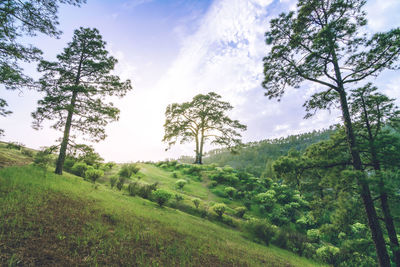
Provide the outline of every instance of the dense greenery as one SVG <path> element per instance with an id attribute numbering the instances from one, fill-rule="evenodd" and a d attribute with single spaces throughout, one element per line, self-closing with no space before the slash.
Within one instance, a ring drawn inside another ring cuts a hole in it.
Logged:
<path id="1" fill-rule="evenodd" d="M 363 30 L 367 23 L 366 14 L 363 10 L 366 0 L 325 0 L 319 1 L 299 0 L 297 6 L 297 12 L 282 13 L 276 18 L 270 21 L 270 27 L 266 35 L 266 42 L 272 46 L 270 51 L 264 59 L 264 74 L 265 78 L 262 85 L 266 90 L 265 95 L 271 98 L 281 98 L 288 86 L 299 87 L 305 80 L 319 85 L 319 90 L 310 97 L 304 105 L 309 112 L 306 117 L 311 117 L 318 109 L 330 109 L 336 105 L 340 107 L 348 150 L 353 169 L 349 171 L 357 182 L 359 191 L 368 221 L 371 234 L 377 253 L 378 261 L 381 266 L 389 266 L 391 262 L 387 250 L 382 230 L 371 193 L 371 188 L 368 179 L 368 172 L 363 167 L 363 162 L 357 142 L 358 135 L 350 113 L 351 105 L 348 98 L 349 91 L 358 83 L 362 83 L 369 78 L 376 76 L 385 69 L 398 67 L 397 62 L 400 56 L 400 27 L 383 33 L 376 33 L 370 37 L 366 36 Z M 395 255 L 396 266 L 400 266 L 400 248 L 397 241 L 390 244 Z M 397 240 L 397 236 L 392 237 Z"/>

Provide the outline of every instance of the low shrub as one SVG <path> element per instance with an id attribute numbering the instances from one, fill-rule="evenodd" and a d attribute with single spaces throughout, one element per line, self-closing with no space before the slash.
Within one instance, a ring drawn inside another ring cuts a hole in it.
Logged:
<path id="1" fill-rule="evenodd" d="M 89 169 L 85 172 L 85 176 L 86 178 L 91 180 L 94 184 L 96 181 L 97 180 L 104 175 L 104 172 L 102 170 L 90 168 L 91 169 Z"/>
<path id="2" fill-rule="evenodd" d="M 21 150 L 22 147 L 24 147 L 24 144 L 16 142 L 9 142 L 11 143 L 7 143 L 6 148 L 9 149 Z"/>
<path id="3" fill-rule="evenodd" d="M 158 204 L 161 208 L 165 203 L 169 202 L 168 201 L 172 196 L 173 195 L 169 192 L 165 190 L 161 189 L 158 189 L 153 192 L 153 197 L 154 199 Z"/>
<path id="4" fill-rule="evenodd" d="M 255 240 L 256 241 L 261 241 L 267 245 L 269 245 L 273 237 L 275 236 L 276 232 L 276 226 L 271 225 L 268 221 L 259 219 L 252 218 L 247 222 L 246 222 L 245 226 L 247 230 Z"/>
<path id="5" fill-rule="evenodd" d="M 201 202 L 201 200 L 197 198 L 193 198 L 195 199 L 192 199 L 192 201 L 194 204 L 196 208 L 197 210 Z"/>
<path id="6" fill-rule="evenodd" d="M 237 190 L 233 187 L 225 187 L 224 192 L 225 190 L 225 192 L 228 196 L 231 200 L 234 196 Z"/>
<path id="7" fill-rule="evenodd" d="M 222 218 L 222 215 L 225 213 L 226 209 L 226 205 L 221 203 L 217 203 L 219 204 L 215 204 L 212 208 L 213 211 L 217 214 L 219 218 Z"/>
<path id="8" fill-rule="evenodd" d="M 32 157 L 31 158 L 34 156 L 34 152 L 32 150 L 23 148 L 22 147 L 21 152 L 22 154 L 28 157 Z"/>
<path id="9" fill-rule="evenodd" d="M 133 182 L 135 183 L 131 183 L 129 184 L 127 190 L 128 188 L 128 194 L 131 196 L 135 196 L 137 191 L 137 182 Z"/>
<path id="10" fill-rule="evenodd" d="M 174 195 L 176 202 L 179 202 L 183 200 L 185 198 L 180 194 L 175 194 L 175 197 Z"/>
<path id="11" fill-rule="evenodd" d="M 85 172 L 87 171 L 88 167 L 89 166 L 85 163 L 83 162 L 75 162 L 71 169 L 71 172 L 76 175 L 81 177 L 85 177 Z"/>
<path id="12" fill-rule="evenodd" d="M 138 173 L 140 169 L 140 167 L 136 164 L 133 163 L 123 164 L 122 166 L 118 173 L 121 177 L 129 178 L 134 174 Z"/>
<path id="13" fill-rule="evenodd" d="M 336 247 L 330 245 L 326 245 L 321 247 L 316 250 L 316 254 L 317 258 L 329 264 L 335 265 L 336 267 L 337 263 L 337 257 L 340 251 L 340 249 Z"/>
<path id="14" fill-rule="evenodd" d="M 183 179 L 179 179 L 175 184 L 177 188 L 181 190 L 187 183 L 187 181 Z"/>
<path id="15" fill-rule="evenodd" d="M 125 182 L 125 178 L 124 177 L 120 177 L 118 180 L 118 182 L 116 184 L 117 189 L 120 191 L 121 191 Z"/>
<path id="16" fill-rule="evenodd" d="M 172 172 L 171 176 L 174 178 L 178 178 L 178 174 L 175 170 L 174 172 Z"/>
<path id="17" fill-rule="evenodd" d="M 110 185 L 112 189 L 116 184 L 118 179 L 118 178 L 114 176 L 110 178 Z"/>
<path id="18" fill-rule="evenodd" d="M 236 217 L 240 218 L 244 218 L 243 217 L 247 209 L 244 207 L 238 207 L 236 208 L 235 209 L 235 213 Z"/>

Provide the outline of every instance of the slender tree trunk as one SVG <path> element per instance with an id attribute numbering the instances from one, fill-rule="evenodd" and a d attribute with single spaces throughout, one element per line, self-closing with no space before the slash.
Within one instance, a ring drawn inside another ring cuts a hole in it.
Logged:
<path id="1" fill-rule="evenodd" d="M 198 134 L 195 136 L 196 148 L 195 152 L 196 156 L 194 164 L 199 164 L 200 160 L 199 155 L 199 145 Z"/>
<path id="2" fill-rule="evenodd" d="M 361 172 L 362 175 L 357 176 L 357 182 L 360 188 L 360 192 L 368 219 L 368 222 L 377 253 L 379 264 L 380 266 L 385 267 L 390 266 L 390 259 L 388 253 L 386 249 L 386 245 L 384 240 L 382 231 L 377 215 L 371 195 L 370 189 L 364 173 L 362 169 L 362 164 L 359 152 L 356 146 L 356 142 L 354 133 L 351 121 L 345 92 L 342 84 L 339 84 L 339 88 L 338 92 L 340 96 L 340 100 L 343 118 L 346 131 L 347 138 L 349 149 L 352 159 L 354 169 Z"/>
<path id="3" fill-rule="evenodd" d="M 384 187 L 384 183 L 382 175 L 381 170 L 380 164 L 375 146 L 374 139 L 370 122 L 368 116 L 368 112 L 366 107 L 365 100 L 361 94 L 361 100 L 363 111 L 364 118 L 368 134 L 368 140 L 371 157 L 373 167 L 379 179 L 379 183 L 378 184 L 380 197 L 381 206 L 384 218 L 385 225 L 387 230 L 390 242 L 390 246 L 393 254 L 395 263 L 397 267 L 400 267 L 400 248 L 399 243 L 396 232 L 388 201 L 388 197 L 386 191 Z"/>
<path id="4" fill-rule="evenodd" d="M 63 166 L 65 159 L 66 155 L 66 151 L 68 144 L 69 140 L 69 136 L 72 122 L 72 118 L 74 111 L 75 104 L 77 95 L 77 91 L 74 91 L 72 96 L 70 105 L 68 109 L 68 113 L 66 123 L 65 125 L 63 139 L 60 148 L 60 150 L 56 165 L 55 173 L 61 175 L 63 170 Z"/>
<path id="5" fill-rule="evenodd" d="M 202 164 L 203 149 L 204 143 L 204 130 L 201 131 L 200 143 L 199 158 L 199 164 Z"/>

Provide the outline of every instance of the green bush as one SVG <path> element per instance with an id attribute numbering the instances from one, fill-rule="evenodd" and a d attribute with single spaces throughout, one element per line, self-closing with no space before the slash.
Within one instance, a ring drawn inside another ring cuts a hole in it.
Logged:
<path id="1" fill-rule="evenodd" d="M 212 209 L 218 216 L 218 217 L 222 218 L 222 216 L 225 212 L 226 208 L 226 205 L 221 203 L 217 203 L 219 204 L 215 204 L 212 208 Z"/>
<path id="2" fill-rule="evenodd" d="M 71 171 L 72 173 L 78 176 L 82 177 L 86 176 L 85 175 L 86 170 L 87 172 L 88 166 L 86 163 L 82 162 L 77 162 L 72 166 Z"/>
<path id="3" fill-rule="evenodd" d="M 161 189 L 158 189 L 153 192 L 153 197 L 154 199 L 158 204 L 161 208 L 172 196 L 173 195 L 169 192 L 165 190 Z"/>
<path id="4" fill-rule="evenodd" d="M 24 144 L 16 142 L 9 142 L 11 143 L 7 143 L 6 148 L 9 149 L 21 150 L 22 147 L 24 147 Z"/>
<path id="5" fill-rule="evenodd" d="M 244 215 L 247 209 L 244 207 L 239 207 L 235 208 L 235 215 L 239 218 L 243 218 Z"/>
<path id="6" fill-rule="evenodd" d="M 121 191 L 125 182 L 125 178 L 124 177 L 120 177 L 118 180 L 118 182 L 116 184 L 117 189 L 120 191 Z"/>
<path id="7" fill-rule="evenodd" d="M 192 199 L 192 201 L 194 204 L 196 208 L 197 210 L 201 202 L 201 200 L 197 198 L 193 198 L 195 199 Z"/>
<path id="8" fill-rule="evenodd" d="M 171 176 L 174 178 L 178 178 L 178 174 L 175 170 L 174 172 L 172 172 Z"/>
<path id="9" fill-rule="evenodd" d="M 187 181 L 182 179 L 179 179 L 175 184 L 178 189 L 183 189 L 183 188 L 187 183 Z"/>
<path id="10" fill-rule="evenodd" d="M 316 254 L 317 258 L 318 258 L 324 262 L 328 263 L 329 264 L 336 265 L 337 263 L 337 257 L 340 251 L 339 248 L 330 245 L 326 245 L 321 247 L 316 250 Z"/>
<path id="11" fill-rule="evenodd" d="M 225 192 L 229 197 L 231 199 L 233 198 L 237 190 L 233 187 L 225 187 Z"/>
<path id="12" fill-rule="evenodd" d="M 118 173 L 121 177 L 129 178 L 134 174 L 138 173 L 140 169 L 140 167 L 133 163 L 123 164 L 122 166 Z"/>
<path id="13" fill-rule="evenodd" d="M 116 163 L 114 162 L 109 162 L 105 163 L 106 168 L 108 168 L 110 170 L 116 166 Z"/>
<path id="14" fill-rule="evenodd" d="M 49 165 L 51 164 L 52 160 L 52 151 L 48 148 L 43 148 L 41 151 L 37 152 L 34 158 L 34 165 L 38 166 L 44 170 L 44 176 L 46 176 L 46 172 Z"/>
<path id="15" fill-rule="evenodd" d="M 157 182 L 152 184 L 151 185 L 143 183 L 137 185 L 137 189 L 136 194 L 143 198 L 148 199 L 150 198 L 152 192 L 156 190 L 157 188 L 158 183 Z"/>
<path id="16" fill-rule="evenodd" d="M 185 198 L 180 194 L 175 194 L 175 198 L 176 202 L 179 202 L 183 200 Z"/>
<path id="17" fill-rule="evenodd" d="M 64 162 L 63 168 L 64 170 L 72 173 L 72 168 L 73 166 L 77 161 L 78 160 L 70 156 L 67 156 Z"/>
<path id="18" fill-rule="evenodd" d="M 95 183 L 97 179 L 98 179 L 104 175 L 104 172 L 102 170 L 90 168 L 91 169 L 89 169 L 85 172 L 85 176 L 86 178 L 91 180 L 94 184 Z"/>
<path id="19" fill-rule="evenodd" d="M 134 196 L 136 195 L 138 183 L 136 182 L 132 183 L 131 182 L 128 186 L 128 192 L 130 196 Z"/>
<path id="20" fill-rule="evenodd" d="M 28 157 L 32 157 L 31 158 L 34 156 L 34 152 L 32 150 L 24 148 L 22 148 L 21 151 L 22 154 Z"/>
<path id="21" fill-rule="evenodd" d="M 112 189 L 116 184 L 118 179 L 118 178 L 114 176 L 110 178 L 110 185 Z"/>
<path id="22" fill-rule="evenodd" d="M 248 232 L 252 235 L 255 240 L 257 240 L 261 241 L 267 245 L 269 245 L 276 232 L 276 227 L 272 225 L 268 222 L 265 220 L 258 219 L 252 218 L 247 222 L 245 226 Z"/>

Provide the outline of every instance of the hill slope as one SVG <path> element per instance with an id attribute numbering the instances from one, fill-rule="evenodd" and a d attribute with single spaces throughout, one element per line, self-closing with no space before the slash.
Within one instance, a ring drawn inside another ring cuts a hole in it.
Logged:
<path id="1" fill-rule="evenodd" d="M 144 199 L 125 195 L 104 185 L 94 186 L 81 178 L 67 174 L 60 177 L 48 172 L 44 178 L 44 171 L 33 166 L 24 166 L 0 169 L 0 265 L 66 265 L 110 265 L 209 266 L 316 266 L 312 262 L 281 249 L 272 246 L 268 247 L 254 243 L 242 237 L 240 232 L 170 208 L 160 208 L 154 203 Z"/>

